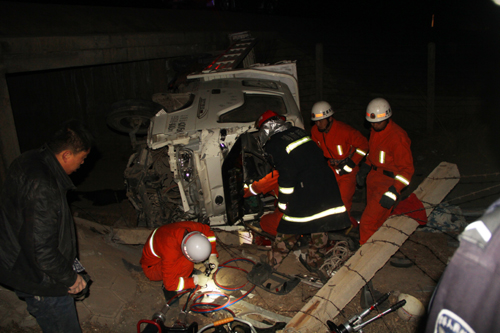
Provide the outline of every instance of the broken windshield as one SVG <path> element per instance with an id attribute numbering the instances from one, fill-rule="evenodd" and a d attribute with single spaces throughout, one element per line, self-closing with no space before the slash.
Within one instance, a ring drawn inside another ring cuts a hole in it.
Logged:
<path id="1" fill-rule="evenodd" d="M 271 110 L 281 115 L 285 115 L 287 112 L 283 98 L 281 96 L 264 94 L 244 94 L 244 101 L 243 105 L 220 116 L 218 122 L 221 123 L 239 123 L 254 122 L 261 114 L 267 110 Z"/>

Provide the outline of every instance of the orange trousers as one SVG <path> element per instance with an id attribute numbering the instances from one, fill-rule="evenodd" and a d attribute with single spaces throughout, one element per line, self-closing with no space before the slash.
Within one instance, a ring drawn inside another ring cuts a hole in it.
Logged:
<path id="1" fill-rule="evenodd" d="M 353 198 L 356 188 L 356 175 L 359 169 L 360 168 L 356 166 L 351 173 L 340 176 L 335 172 L 337 182 L 341 196 L 343 202 L 349 215 L 351 211 Z"/>
<path id="2" fill-rule="evenodd" d="M 283 214 L 277 207 L 274 212 L 263 215 L 260 220 L 260 226 L 262 230 L 274 236 L 278 235 L 277 234 L 277 229 L 283 215 Z"/>
<path id="3" fill-rule="evenodd" d="M 367 204 L 360 221 L 360 245 L 364 244 L 378 229 L 382 225 L 392 212 L 392 208 L 388 209 L 382 207 L 379 202 L 384 193 L 388 190 L 388 188 L 394 184 L 394 179 L 383 174 L 384 173 L 371 170 L 366 179 Z"/>

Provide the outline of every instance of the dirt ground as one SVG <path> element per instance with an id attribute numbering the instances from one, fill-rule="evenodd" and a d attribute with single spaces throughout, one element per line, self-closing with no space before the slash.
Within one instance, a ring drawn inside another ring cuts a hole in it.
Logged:
<path id="1" fill-rule="evenodd" d="M 477 169 L 477 159 L 471 159 L 458 143 L 461 137 L 470 137 L 466 130 L 459 133 L 439 133 L 432 137 L 424 136 L 418 140 L 413 139 L 412 145 L 415 165 L 415 173 L 411 185 L 403 195 L 409 195 L 441 161 L 456 163 L 461 174 L 461 181 L 443 201 L 462 208 L 464 218 L 469 222 L 480 216 L 483 210 L 498 197 L 499 168 L 494 154 L 489 154 L 488 145 L 482 145 L 482 151 L 475 150 L 479 143 L 466 148 L 474 149 L 474 153 L 481 157 L 481 166 Z M 389 299 L 384 305 L 395 304 L 400 293 L 412 295 L 427 307 L 433 291 L 449 260 L 458 246 L 458 232 L 435 233 L 416 230 L 395 255 L 408 258 L 413 264 L 410 268 L 396 267 L 387 262 L 375 275 L 372 280 L 373 288 L 380 293 L 390 293 Z M 96 195 L 92 191 L 114 186 L 106 187 L 108 176 L 94 174 L 78 186 L 80 200 L 72 201 L 73 212 L 78 216 L 101 224 L 124 227 L 133 227 L 136 220 L 136 214 L 131 204 L 117 191 L 112 193 L 120 203 L 98 206 L 91 204 Z M 276 295 L 258 287 L 240 301 L 256 305 L 273 313 L 292 318 L 316 293 L 319 289 L 300 282 L 288 295 Z M 163 307 L 163 295 L 158 291 L 161 283 L 149 281 L 140 271 L 131 273 L 138 283 L 139 288 L 136 299 L 127 305 L 119 331 L 135 332 L 138 319 L 148 319 Z M 222 268 L 215 277 L 221 285 L 230 289 L 243 286 L 240 290 L 227 290 L 223 293 L 239 298 L 253 286 L 246 283 L 246 274 L 253 266 L 247 262 L 237 260 L 228 264 L 245 269 Z M 365 333 L 380 333 L 384 332 L 411 333 L 423 332 L 425 316 L 416 321 L 408 322 L 399 317 L 397 313 L 390 313 L 363 328 Z M 267 249 L 262 246 L 235 245 L 225 244 L 224 237 L 220 237 L 218 243 L 221 264 L 230 259 L 245 257 L 258 262 L 261 256 L 266 254 Z M 337 324 L 342 324 L 363 310 L 361 303 L 362 289 L 333 321 Z M 226 310 L 200 314 L 188 312 L 185 319 L 188 324 L 196 321 L 200 327 L 230 314 Z M 280 270 L 290 275 L 300 274 L 314 276 L 299 263 L 295 254 L 291 253 L 281 266 Z M 84 332 L 119 332 L 116 328 L 101 326 L 88 322 L 82 324 Z M 364 196 L 362 191 L 357 191 L 354 200 L 354 215 L 359 217 L 364 207 Z M 173 306 L 170 312 L 170 325 L 174 324 L 174 319 L 178 319 L 181 308 L 186 304 L 187 296 L 183 296 L 179 303 L 181 307 Z M 118 164 L 115 168 L 108 166 L 101 168 L 96 164 L 96 170 L 118 170 L 121 166 L 121 160 L 116 160 Z M 223 304 L 228 300 L 223 297 L 214 303 Z M 356 232 L 352 232 L 349 235 L 356 239 Z M 477 128 L 471 128 L 470 133 L 477 132 Z M 364 321 L 375 315 L 375 310 Z M 192 300 L 187 304 L 191 308 Z"/>
<path id="2" fill-rule="evenodd" d="M 462 207 L 463 216 L 469 223 L 476 219 L 488 205 L 498 197 L 499 169 L 493 155 L 487 153 L 487 146 L 479 154 L 482 158 L 481 168 L 477 171 L 477 160 L 469 158 L 464 154 L 457 153 L 458 149 L 448 144 L 450 138 L 433 137 L 420 141 L 414 140 L 413 149 L 416 170 L 412 184 L 405 194 L 411 193 L 442 160 L 457 164 L 461 173 L 461 181 L 444 201 Z M 413 264 L 410 268 L 396 267 L 387 262 L 375 275 L 371 281 L 375 290 L 381 293 L 390 293 L 389 299 L 384 305 L 395 304 L 400 293 L 412 295 L 427 307 L 433 291 L 449 260 L 458 246 L 457 232 L 438 233 L 424 232 L 417 229 L 395 255 L 408 258 Z M 276 295 L 258 287 L 252 290 L 253 285 L 246 283 L 246 275 L 253 265 L 245 261 L 237 260 L 228 264 L 242 269 L 222 268 L 216 275 L 217 282 L 222 286 L 232 290 L 223 290 L 224 294 L 239 298 L 250 291 L 241 301 L 228 308 L 239 314 L 238 304 L 248 303 L 258 306 L 275 314 L 291 318 L 317 293 L 317 288 L 301 282 L 287 295 Z M 121 202 L 100 206 L 93 205 L 92 200 L 95 196 L 94 190 L 106 188 L 106 176 L 96 177 L 95 175 L 79 186 L 79 200 L 71 202 L 74 215 L 105 225 L 125 227 L 133 227 L 136 217 L 133 207 L 119 192 L 112 191 L 114 197 Z M 161 282 L 150 282 L 141 271 L 131 271 L 131 275 L 137 282 L 138 288 L 137 297 L 131 302 L 126 304 L 119 327 L 108 327 L 89 322 L 82 323 L 83 331 L 104 333 L 119 332 L 135 332 L 138 319 L 150 319 L 154 313 L 162 309 L 164 302 L 160 289 Z M 425 316 L 416 321 L 408 322 L 399 317 L 397 313 L 390 313 L 363 328 L 365 333 L 414 333 L 423 332 Z M 237 258 L 250 258 L 257 263 L 268 249 L 263 246 L 235 245 L 225 240 L 228 238 L 219 233 L 218 247 L 221 263 Z M 169 312 L 167 325 L 174 325 L 176 319 L 183 318 L 187 324 L 197 322 L 200 328 L 219 319 L 231 315 L 226 310 L 207 313 L 194 313 L 188 310 L 186 315 L 180 315 L 187 301 L 187 294 Z M 336 318 L 331 318 L 335 324 L 342 324 L 363 310 L 360 291 L 341 312 Z M 291 253 L 280 267 L 280 271 L 293 275 L 297 274 L 314 276 L 301 265 L 295 254 Z M 354 215 L 360 215 L 364 207 L 364 195 L 359 190 L 354 197 Z M 40 332 L 35 328 L 17 327 L 14 323 L 9 332 Z M 221 305 L 228 301 L 226 296 L 212 302 Z M 142 246 L 130 246 L 135 251 L 141 251 Z M 432 150 L 426 149 L 430 141 L 434 145 Z M 190 309 L 195 300 L 191 299 L 188 303 Z M 349 235 L 356 239 L 356 233 L 352 231 Z M 375 315 L 375 310 L 364 321 Z M 104 170 L 114 170 L 110 166 Z"/>
<path id="3" fill-rule="evenodd" d="M 462 208 L 464 220 L 471 222 L 481 214 L 499 195 L 498 183 L 499 179 L 499 170 L 494 154 L 489 154 L 489 147 L 485 143 L 480 151 L 475 151 L 480 143 L 465 148 L 474 150 L 481 158 L 480 170 L 477 166 L 477 160 L 471 159 L 458 143 L 461 137 L 469 137 L 479 128 L 471 128 L 460 133 L 439 133 L 432 137 L 424 136 L 412 144 L 415 167 L 415 174 L 411 185 L 403 195 L 409 195 L 440 162 L 445 161 L 458 164 L 461 175 L 461 181 L 443 201 Z M 396 255 L 410 260 L 414 264 L 409 268 L 396 267 L 387 262 L 375 275 L 372 280 L 374 289 L 381 293 L 390 293 L 389 299 L 384 305 L 395 304 L 400 293 L 412 295 L 427 307 L 433 291 L 449 260 L 458 246 L 458 232 L 434 233 L 416 230 L 402 246 Z M 289 294 L 279 296 L 268 292 L 261 288 L 256 288 L 243 300 L 274 313 L 292 318 L 319 289 L 300 282 Z M 100 207 L 84 205 L 84 201 L 78 201 L 73 204 L 75 210 L 82 217 L 103 223 L 124 226 L 134 223 L 135 213 L 130 204 L 125 200 L 118 204 Z M 422 332 L 425 321 L 425 315 L 416 321 L 408 322 L 399 317 L 397 313 L 391 313 L 364 327 L 364 333 L 380 333 L 384 332 L 411 333 Z M 240 257 L 251 257 L 257 262 L 266 251 L 265 247 L 231 246 L 219 241 L 219 249 L 221 256 L 221 262 Z M 229 278 L 229 287 L 240 286 L 245 283 L 245 272 L 233 269 L 221 269 L 216 278 L 223 286 Z M 333 321 L 337 324 L 341 324 L 362 311 L 361 300 L 361 290 Z M 298 261 L 295 255 L 290 254 L 279 270 L 291 275 L 298 274 L 312 275 Z M 200 323 L 209 323 L 221 316 L 227 316 L 226 311 L 217 311 L 207 317 L 199 314 L 186 318 Z M 364 207 L 364 196 L 362 191 L 357 191 L 354 200 L 354 215 L 360 215 Z M 140 272 L 134 277 L 139 280 L 144 291 L 158 290 L 157 283 L 151 283 Z M 140 312 L 140 302 L 129 306 L 130 314 L 129 318 L 138 318 L 134 313 Z M 88 332 L 114 332 L 102 327 L 83 327 Z M 230 264 L 250 270 L 252 266 L 245 262 L 236 261 Z M 246 284 L 242 290 L 230 292 L 235 297 L 239 297 L 251 287 Z M 128 327 L 135 327 L 135 322 L 127 322 Z M 184 306 L 187 297 L 179 302 Z M 373 311 L 364 321 L 375 315 Z M 350 236 L 356 237 L 356 233 L 351 231 Z M 222 304 L 226 301 L 222 299 L 216 302 Z M 162 295 L 157 295 L 160 303 Z M 427 149 L 431 145 L 434 149 Z"/>
<path id="4" fill-rule="evenodd" d="M 414 265 L 407 268 L 395 267 L 388 262 L 372 279 L 373 288 L 380 293 L 390 293 L 389 299 L 384 305 L 396 304 L 399 293 L 409 294 L 417 298 L 426 307 L 436 284 L 444 270 L 448 261 L 458 246 L 457 235 L 450 233 L 433 233 L 416 231 L 403 245 L 397 255 L 408 258 Z M 276 295 L 258 287 L 242 300 L 277 314 L 291 318 L 314 296 L 319 289 L 300 282 L 291 292 L 285 295 Z M 136 301 L 127 304 L 123 322 L 120 326 L 130 332 L 134 331 L 138 319 L 148 319 L 154 313 L 152 303 L 156 304 L 156 311 L 161 310 L 163 297 L 159 291 L 160 283 L 150 281 L 140 272 L 132 272 L 133 278 L 137 280 L 139 288 Z M 120 203 L 104 206 L 93 206 L 87 199 L 73 202 L 73 208 L 78 216 L 104 224 L 119 226 L 132 226 L 136 213 L 126 199 Z M 246 261 L 236 260 L 227 264 L 241 269 L 223 268 L 216 275 L 217 283 L 226 288 L 231 289 L 244 286 L 240 289 L 222 291 L 227 295 L 239 298 L 254 286 L 246 281 L 246 274 L 254 266 Z M 414 322 L 408 322 L 400 318 L 397 313 L 391 313 L 363 328 L 366 333 L 394 332 L 403 333 L 421 332 L 421 326 L 425 321 L 425 316 Z M 218 232 L 218 248 L 220 255 L 220 263 L 237 258 L 249 258 L 257 263 L 268 250 L 265 246 L 226 244 L 224 233 Z M 291 275 L 297 274 L 315 277 L 314 273 L 308 272 L 300 263 L 294 253 L 290 253 L 278 271 Z M 361 299 L 361 290 L 335 319 L 331 318 L 336 324 L 344 323 L 353 316 L 362 312 Z M 215 311 L 207 314 L 189 313 L 185 320 L 189 324 L 196 321 L 201 327 L 221 318 L 229 316 L 228 311 Z M 89 323 L 83 323 L 84 332 L 117 332 L 114 328 L 104 327 Z M 169 313 L 173 318 L 169 317 L 170 325 L 174 325 L 181 308 L 175 305 Z M 213 302 L 220 305 L 226 303 L 226 298 L 222 297 Z M 179 302 L 182 308 L 186 304 L 188 296 L 184 296 Z M 357 193 L 356 201 L 363 201 L 362 193 Z M 375 310 L 363 320 L 365 321 L 377 314 Z M 349 235 L 356 239 L 356 231 L 351 231 Z M 354 206 L 359 209 L 363 204 L 359 202 Z M 187 305 L 192 307 L 193 299 Z M 152 297 L 155 301 L 151 302 Z"/>

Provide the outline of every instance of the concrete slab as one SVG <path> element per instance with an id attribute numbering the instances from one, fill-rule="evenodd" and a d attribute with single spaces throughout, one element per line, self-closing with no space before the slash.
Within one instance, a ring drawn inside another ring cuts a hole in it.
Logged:
<path id="1" fill-rule="evenodd" d="M 93 316 L 100 316 L 112 318 L 116 317 L 123 306 L 126 303 L 114 294 L 114 292 L 106 288 L 94 288 L 90 295 L 87 299 L 83 301 L 86 307 L 89 309 Z"/>
<path id="2" fill-rule="evenodd" d="M 135 296 L 137 290 L 135 281 L 129 276 L 125 275 L 118 275 L 114 281 L 111 287 L 111 291 L 120 299 L 124 302 L 128 302 L 132 300 Z"/>
<path id="3" fill-rule="evenodd" d="M 78 316 L 80 323 L 83 323 L 89 320 L 91 320 L 90 319 L 92 315 L 91 311 L 88 309 L 84 302 L 76 302 L 76 305 Z"/>
<path id="4" fill-rule="evenodd" d="M 95 288 L 110 289 L 116 279 L 115 272 L 117 271 L 112 268 L 107 267 L 102 261 L 98 261 L 98 264 L 91 266 L 92 261 L 84 264 L 88 267 L 92 267 L 93 269 L 91 272 L 89 269 L 89 273 L 93 282 L 92 287 Z"/>

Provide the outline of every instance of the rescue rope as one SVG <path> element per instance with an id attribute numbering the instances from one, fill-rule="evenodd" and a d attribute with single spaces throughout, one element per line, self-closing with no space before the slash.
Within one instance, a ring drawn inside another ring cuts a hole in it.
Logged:
<path id="1" fill-rule="evenodd" d="M 324 260 L 324 263 L 320 266 L 319 270 L 323 271 L 330 277 L 334 275 L 335 271 L 339 269 L 343 263 L 344 263 L 351 257 L 352 253 L 349 249 L 348 243 L 345 241 L 337 241 L 334 246 L 334 247 L 330 249 L 326 252 L 325 257 L 331 254 L 328 258 Z"/>

